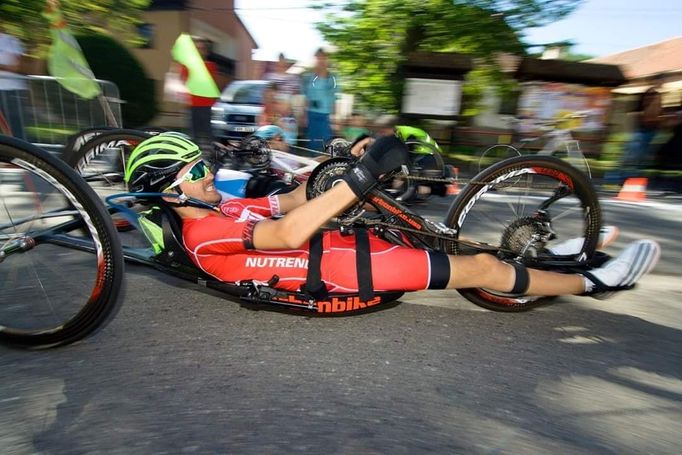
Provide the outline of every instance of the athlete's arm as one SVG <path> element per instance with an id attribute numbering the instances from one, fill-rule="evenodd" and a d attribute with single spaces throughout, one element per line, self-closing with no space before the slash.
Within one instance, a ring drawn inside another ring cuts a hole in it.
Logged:
<path id="1" fill-rule="evenodd" d="M 299 200 L 299 196 L 293 194 L 303 188 L 303 197 L 305 201 L 305 190 L 303 185 L 291 193 L 280 196 L 280 204 L 292 204 L 291 210 L 282 218 L 275 220 L 269 219 L 258 222 L 255 226 L 253 234 L 253 246 L 257 249 L 284 249 L 297 248 L 302 245 L 329 220 L 357 201 L 357 198 L 346 182 L 341 182 L 314 199 L 294 206 Z M 282 197 L 291 195 L 291 200 L 286 199 Z M 286 211 L 283 206 L 281 211 Z"/>
<path id="2" fill-rule="evenodd" d="M 379 176 L 395 169 L 407 161 L 408 150 L 402 141 L 395 136 L 379 138 L 356 164 L 344 176 L 343 180 L 319 196 L 301 204 L 301 198 L 305 198 L 305 188 L 298 188 L 288 201 L 279 199 L 281 211 L 292 210 L 279 220 L 265 220 L 257 223 L 254 228 L 252 245 L 258 249 L 298 248 L 329 220 L 366 195 L 376 184 Z"/>
<path id="3" fill-rule="evenodd" d="M 295 189 L 288 193 L 277 195 L 279 202 L 279 208 L 281 213 L 287 213 L 291 211 L 295 208 L 306 203 L 307 202 L 306 195 L 306 183 L 300 185 Z"/>

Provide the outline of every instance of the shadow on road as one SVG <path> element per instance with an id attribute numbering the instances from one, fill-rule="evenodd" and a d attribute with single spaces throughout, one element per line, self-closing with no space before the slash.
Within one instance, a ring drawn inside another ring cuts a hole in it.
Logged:
<path id="1" fill-rule="evenodd" d="M 351 318 L 304 318 L 286 314 L 248 311 L 212 296 L 173 286 L 174 301 L 128 289 L 129 300 L 108 329 L 80 344 L 49 352 L 0 351 L 4 374 L 1 380 L 0 442 L 11 453 L 294 453 L 446 453 L 530 453 L 640 452 L 675 453 L 682 440 L 678 430 L 682 412 L 682 331 L 635 317 L 567 303 L 517 315 L 490 313 L 459 301 L 455 309 L 406 304 L 384 311 Z M 149 289 L 158 285 L 155 279 L 144 279 L 134 286 Z"/>

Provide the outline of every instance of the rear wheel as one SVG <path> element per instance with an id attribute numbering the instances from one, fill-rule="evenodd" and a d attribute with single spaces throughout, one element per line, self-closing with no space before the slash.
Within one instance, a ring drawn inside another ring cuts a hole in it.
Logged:
<path id="1" fill-rule="evenodd" d="M 103 325 L 115 312 L 118 306 L 124 266 L 120 242 L 105 208 L 95 193 L 76 173 L 60 160 L 35 146 L 12 138 L 0 137 L 0 341 L 12 345 L 37 348 L 53 347 L 77 341 Z"/>
<path id="2" fill-rule="evenodd" d="M 67 164 L 76 170 L 96 192 L 102 199 L 110 195 L 127 191 L 127 187 L 124 181 L 124 173 L 127 160 L 134 148 L 142 141 L 152 136 L 152 134 L 139 130 L 123 129 L 102 132 L 65 157 Z M 129 221 L 119 215 L 114 215 L 113 220 L 118 232 L 130 231 L 132 227 Z M 141 238 L 134 242 L 128 242 L 133 246 L 139 246 L 144 245 Z"/>
<path id="3" fill-rule="evenodd" d="M 76 170 L 102 197 L 115 193 L 126 191 L 126 186 L 123 179 L 126 162 L 132 151 L 139 143 L 152 136 L 151 134 L 137 130 L 125 130 L 121 129 L 103 132 L 88 141 L 79 148 L 64 158 L 67 164 Z"/>
<path id="4" fill-rule="evenodd" d="M 498 258 L 509 261 L 519 261 L 530 267 L 556 269 L 584 264 L 593 256 L 597 245 L 601 220 L 601 212 L 597 196 L 591 184 L 584 174 L 563 161 L 553 157 L 521 156 L 496 164 L 475 176 L 459 195 L 451 207 L 445 219 L 446 226 L 456 229 L 458 238 L 479 243 L 485 243 L 496 249 Z M 546 299 L 541 296 L 516 296 L 480 288 L 459 290 L 465 298 L 476 304 L 489 309 L 501 311 L 522 311 L 541 304 Z M 441 245 L 449 254 L 470 254 L 476 251 L 464 244 L 452 242 Z M 558 256 L 551 254 L 552 247 L 571 239 L 577 239 L 570 255 Z"/>

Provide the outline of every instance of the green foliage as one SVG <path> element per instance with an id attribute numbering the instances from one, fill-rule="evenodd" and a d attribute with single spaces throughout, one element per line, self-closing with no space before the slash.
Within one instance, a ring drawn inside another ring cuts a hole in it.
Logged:
<path id="1" fill-rule="evenodd" d="M 144 69 L 133 55 L 122 45 L 107 35 L 97 34 L 78 35 L 77 38 L 85 56 L 96 78 L 112 81 L 119 87 L 121 99 L 126 100 L 122 107 L 122 115 L 125 127 L 137 127 L 146 125 L 157 114 L 158 110 L 155 94 L 154 81 L 148 78 Z"/>
<path id="2" fill-rule="evenodd" d="M 477 58 L 477 69 L 468 76 L 464 96 L 468 104 L 477 102 L 484 88 L 491 85 L 510 91 L 511 86 L 501 74 L 495 58 L 501 52 L 524 54 L 525 48 L 520 35 L 522 29 L 542 25 L 549 21 L 559 19 L 572 11 L 583 0 L 349 0 L 343 7 L 334 9 L 333 3 L 317 2 L 316 7 L 332 11 L 318 27 L 325 39 L 337 48 L 333 58 L 342 77 L 343 91 L 355 94 L 360 108 L 373 108 L 395 113 L 399 108 L 402 85 L 401 67 L 408 53 L 414 51 L 455 52 L 465 53 Z M 473 113 L 475 107 L 467 107 L 469 115 Z"/>
<path id="3" fill-rule="evenodd" d="M 140 21 L 140 15 L 150 4 L 152 0 L 60 0 L 60 9 L 66 22 L 73 33 L 98 32 L 107 31 L 123 38 L 132 44 L 138 41 L 135 27 Z M 50 29 L 48 21 L 42 14 L 46 6 L 46 0 L 1 0 L 0 5 L 0 17 L 7 31 L 22 40 L 30 52 L 34 55 L 43 56 L 50 41 Z"/>

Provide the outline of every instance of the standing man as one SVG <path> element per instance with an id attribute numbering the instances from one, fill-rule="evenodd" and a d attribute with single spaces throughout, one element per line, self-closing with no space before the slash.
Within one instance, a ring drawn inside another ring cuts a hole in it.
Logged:
<path id="1" fill-rule="evenodd" d="M 328 69 L 328 55 L 321 47 L 315 54 L 315 67 L 304 79 L 303 89 L 306 97 L 307 125 L 307 135 L 310 142 L 310 148 L 322 151 L 324 147 L 324 143 L 333 137 L 330 118 L 335 112 L 335 104 L 338 85 L 336 77 Z"/>
<path id="2" fill-rule="evenodd" d="M 621 168 L 627 171 L 640 169 L 647 162 L 651 156 L 649 149 L 652 141 L 660 125 L 662 118 L 662 103 L 660 89 L 662 85 L 664 77 L 661 73 L 652 78 L 652 86 L 645 91 L 640 98 L 636 110 L 636 114 L 635 125 L 632 138 L 626 149 Z"/>
<path id="3" fill-rule="evenodd" d="M 211 108 L 217 99 L 188 94 L 191 120 L 190 126 L 191 134 L 195 142 L 204 150 L 210 150 L 213 139 L 213 135 L 211 129 Z M 217 67 L 214 62 L 207 60 L 210 50 L 211 42 L 204 37 L 191 37 L 209 73 L 215 82 L 218 75 Z M 186 66 L 182 66 L 181 71 L 181 79 L 186 82 L 189 75 L 189 71 Z"/>
<path id="4" fill-rule="evenodd" d="M 0 112 L 11 130 L 12 135 L 17 138 L 26 139 L 24 134 L 23 113 L 23 95 L 27 88 L 24 80 L 19 74 L 20 63 L 23 52 L 23 48 L 20 41 L 15 37 L 5 33 L 3 24 L 0 21 Z"/>

